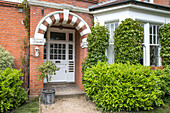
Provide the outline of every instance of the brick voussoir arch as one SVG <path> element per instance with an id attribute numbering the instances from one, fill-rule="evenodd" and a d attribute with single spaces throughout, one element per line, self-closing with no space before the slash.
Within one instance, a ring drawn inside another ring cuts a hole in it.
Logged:
<path id="1" fill-rule="evenodd" d="M 35 34 L 34 35 L 34 39 L 44 39 L 44 35 L 47 30 L 48 26 L 50 26 L 56 23 L 69 24 L 75 27 L 80 34 L 81 37 L 88 38 L 83 36 L 88 36 L 87 33 L 88 35 L 91 31 L 87 23 L 79 16 L 73 13 L 69 12 L 69 10 L 62 10 L 64 11 L 59 11 L 53 12 L 47 15 L 43 18 L 40 21 L 37 27 L 36 28 Z"/>

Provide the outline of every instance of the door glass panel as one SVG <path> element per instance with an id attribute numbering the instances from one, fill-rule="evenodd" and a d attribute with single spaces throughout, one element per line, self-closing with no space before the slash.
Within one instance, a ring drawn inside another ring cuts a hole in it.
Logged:
<path id="1" fill-rule="evenodd" d="M 69 60 L 73 60 L 73 45 L 71 44 L 69 44 L 69 51 L 68 49 L 69 56 Z"/>
<path id="2" fill-rule="evenodd" d="M 65 33 L 51 32 L 50 33 L 50 40 L 66 40 L 66 34 Z"/>
<path id="3" fill-rule="evenodd" d="M 66 58 L 65 54 L 66 56 L 66 47 L 65 49 L 66 45 L 67 44 L 52 44 L 51 42 L 50 47 L 54 47 L 52 48 L 50 48 L 50 59 L 53 59 L 58 60 L 56 59 L 61 60 L 62 59 L 63 60 L 67 59 Z"/>

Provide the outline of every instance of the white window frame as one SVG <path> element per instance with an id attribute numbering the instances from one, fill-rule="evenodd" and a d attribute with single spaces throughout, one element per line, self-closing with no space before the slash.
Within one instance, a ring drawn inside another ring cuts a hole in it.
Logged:
<path id="1" fill-rule="evenodd" d="M 112 45 L 114 49 L 114 41 L 113 36 L 114 38 L 114 33 L 113 32 L 115 31 L 116 27 L 115 27 L 117 23 L 117 27 L 119 24 L 119 22 L 113 22 L 111 23 L 105 23 L 106 28 L 108 24 L 109 28 L 108 27 L 109 32 L 109 37 L 110 35 L 109 40 L 109 46 L 111 46 Z M 110 64 L 115 63 L 115 57 L 114 56 L 115 52 L 113 49 L 113 53 L 111 57 L 114 59 L 111 59 L 111 62 L 109 59 L 108 53 L 109 55 L 108 51 L 110 51 L 108 49 L 110 48 L 106 49 L 106 53 L 105 53 L 108 59 L 108 63 Z M 112 28 L 112 24 L 113 26 L 113 31 Z"/>
<path id="2" fill-rule="evenodd" d="M 144 23 L 144 41 L 143 46 L 144 44 L 143 49 L 143 65 L 148 66 L 150 66 L 150 46 L 158 46 L 158 65 L 156 66 L 162 66 L 161 62 L 161 58 L 160 54 L 161 44 L 160 43 L 156 44 L 150 44 L 150 25 L 154 25 L 149 23 Z"/>

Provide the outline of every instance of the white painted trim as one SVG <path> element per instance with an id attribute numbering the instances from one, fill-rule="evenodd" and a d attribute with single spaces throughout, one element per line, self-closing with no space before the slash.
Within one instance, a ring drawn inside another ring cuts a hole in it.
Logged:
<path id="1" fill-rule="evenodd" d="M 69 23 L 73 26 L 77 20 L 77 17 L 73 16 L 72 19 L 71 23 Z"/>
<path id="2" fill-rule="evenodd" d="M 134 8 L 148 11 L 159 13 L 170 14 L 170 11 L 166 11 L 158 9 L 146 7 L 137 5 L 130 4 L 121 6 L 107 8 L 103 9 L 89 12 L 92 14 L 104 13 L 104 12 L 116 10 L 126 8 Z"/>
<path id="3" fill-rule="evenodd" d="M 90 30 L 86 29 L 84 30 L 79 34 L 82 36 L 89 33 L 89 31 Z"/>
<path id="4" fill-rule="evenodd" d="M 166 22 L 162 22 L 159 20 L 157 21 L 153 20 L 155 21 L 143 18 L 139 17 L 141 18 L 138 17 L 134 19 L 137 20 L 141 22 L 148 23 L 160 24 L 164 24 Z"/>
<path id="5" fill-rule="evenodd" d="M 54 15 L 56 22 L 54 23 L 58 23 L 60 20 L 59 14 L 54 14 Z"/>
<path id="6" fill-rule="evenodd" d="M 150 66 L 150 36 L 149 27 L 149 23 L 145 23 L 147 24 L 144 24 L 144 37 L 145 51 L 145 55 L 147 55 L 143 57 L 145 57 L 145 61 L 144 59 L 145 62 L 144 65 L 146 66 Z"/>
<path id="7" fill-rule="evenodd" d="M 52 25 L 52 21 L 49 16 L 47 19 L 45 19 L 50 26 Z"/>
<path id="8" fill-rule="evenodd" d="M 43 39 L 44 37 L 44 35 L 39 33 L 38 32 L 39 29 L 41 25 L 44 21 L 45 20 L 49 23 L 53 22 L 52 21 L 49 17 L 53 15 L 55 15 L 55 18 L 57 18 L 59 17 L 55 14 L 64 13 L 64 11 L 56 11 L 54 12 L 53 12 L 49 14 L 42 18 L 36 28 L 34 36 L 35 39 L 39 38 Z M 73 18 L 75 18 L 74 21 L 75 23 L 76 17 L 78 19 L 79 18 L 87 28 L 88 29 L 86 29 L 79 34 L 82 36 L 86 34 L 91 33 L 91 31 L 87 23 L 79 16 L 73 13 L 69 12 L 70 15 L 73 15 Z M 72 18 L 72 22 L 73 24 L 73 20 Z"/>
<path id="9" fill-rule="evenodd" d="M 64 12 L 64 17 L 63 24 L 66 24 L 68 20 L 69 16 L 69 10 L 65 9 L 63 10 Z"/>
<path id="10" fill-rule="evenodd" d="M 87 38 L 83 38 L 85 39 L 82 39 L 82 43 L 80 44 L 82 48 L 87 48 L 88 46 L 87 47 L 88 41 L 87 43 Z"/>
<path id="11" fill-rule="evenodd" d="M 47 30 L 47 27 L 45 25 L 41 24 L 40 26 L 40 30 L 41 29 L 45 31 Z"/>
<path id="12" fill-rule="evenodd" d="M 40 6 L 45 7 L 59 9 L 67 9 L 71 11 L 80 12 L 85 13 L 89 13 L 89 9 L 87 8 L 76 7 L 76 6 L 65 4 L 61 4 L 49 2 L 41 1 L 33 0 L 29 0 L 29 4 L 32 5 Z"/>
<path id="13" fill-rule="evenodd" d="M 23 0 L 0 0 L 3 1 L 11 2 L 18 3 L 22 3 Z M 30 0 L 28 0 L 28 1 L 29 1 Z"/>
<path id="14" fill-rule="evenodd" d="M 78 30 L 84 26 L 84 23 L 81 21 L 76 28 Z"/>

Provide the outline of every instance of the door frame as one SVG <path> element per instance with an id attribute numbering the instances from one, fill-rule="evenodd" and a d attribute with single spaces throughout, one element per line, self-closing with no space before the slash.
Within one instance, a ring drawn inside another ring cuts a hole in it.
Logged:
<path id="1" fill-rule="evenodd" d="M 49 43 L 55 43 L 55 42 L 59 44 L 61 43 L 61 44 L 63 43 L 67 45 L 71 44 L 73 44 L 73 59 L 72 61 L 74 62 L 74 66 L 73 71 L 74 69 L 73 76 L 74 81 L 73 79 L 73 81 L 68 79 L 69 71 L 69 63 L 68 54 L 69 56 L 68 49 L 69 51 L 68 46 L 66 46 L 66 54 L 67 66 L 66 70 L 67 68 L 67 78 L 66 82 L 75 82 L 75 30 L 73 29 L 66 29 L 62 28 L 64 29 L 54 28 L 48 28 L 47 33 L 47 37 L 46 35 L 47 39 L 46 41 L 47 49 L 47 53 L 46 57 L 48 58 L 44 59 L 44 61 L 49 60 L 50 60 L 49 56 L 50 54 Z M 50 42 L 50 32 L 53 32 L 66 33 L 66 41 L 55 40 L 51 40 Z M 73 41 L 69 41 L 69 33 L 72 33 L 73 35 Z M 62 80 L 61 82 L 63 82 Z"/>

